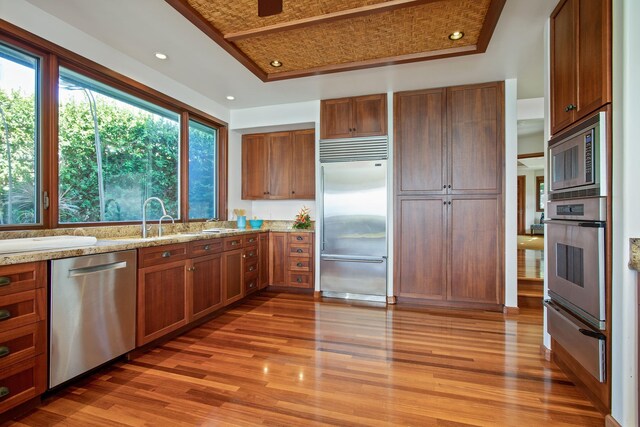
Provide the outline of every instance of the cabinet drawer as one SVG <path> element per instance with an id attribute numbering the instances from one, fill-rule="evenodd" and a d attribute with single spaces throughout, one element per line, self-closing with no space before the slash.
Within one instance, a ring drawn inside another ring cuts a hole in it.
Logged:
<path id="1" fill-rule="evenodd" d="M 311 246 L 308 244 L 289 244 L 289 256 L 296 257 L 310 257 L 311 255 Z"/>
<path id="2" fill-rule="evenodd" d="M 257 290 L 258 290 L 259 284 L 258 274 L 257 271 L 249 274 L 245 274 L 244 285 L 244 291 L 245 295 L 253 292 Z"/>
<path id="3" fill-rule="evenodd" d="M 0 369 L 0 413 L 5 411 L 39 395 L 45 391 L 46 379 L 46 361 L 44 354 L 12 365 L 5 369 Z"/>
<path id="4" fill-rule="evenodd" d="M 312 287 L 312 278 L 311 273 L 301 273 L 289 273 L 289 286 L 295 287 L 308 288 Z"/>
<path id="5" fill-rule="evenodd" d="M 243 236 L 243 247 L 257 246 L 258 242 L 258 234 L 249 234 L 251 235 L 247 235 Z"/>
<path id="6" fill-rule="evenodd" d="M 0 297 L 0 332 L 9 331 L 17 327 L 34 323 L 44 320 L 44 310 L 46 307 L 45 295 L 46 296 L 44 287 L 39 289 L 7 295 Z"/>
<path id="7" fill-rule="evenodd" d="M 143 268 L 183 260 L 187 258 L 187 248 L 186 244 L 176 244 L 174 245 L 167 245 L 156 247 L 144 248 L 138 249 L 138 267 Z"/>
<path id="8" fill-rule="evenodd" d="M 289 242 L 292 243 L 311 243 L 311 241 L 312 233 L 289 233 Z"/>
<path id="9" fill-rule="evenodd" d="M 250 260 L 259 258 L 258 257 L 258 251 L 257 247 L 253 248 L 248 248 L 243 251 L 243 258 L 246 260 Z"/>
<path id="10" fill-rule="evenodd" d="M 46 287 L 47 279 L 47 266 L 46 262 L 40 262 L 36 263 L 29 263 L 13 265 L 9 265 L 0 267 L 0 296 L 34 289 L 42 287 Z"/>
<path id="11" fill-rule="evenodd" d="M 289 260 L 289 270 L 292 271 L 310 271 L 311 259 L 309 258 L 304 258 L 290 257 Z"/>
<path id="12" fill-rule="evenodd" d="M 39 322 L 7 331 L 0 334 L 0 371 L 15 363 L 35 356 L 39 354 L 43 353 L 45 346 L 46 322 Z"/>
<path id="13" fill-rule="evenodd" d="M 244 268 L 245 275 L 247 274 L 258 273 L 258 261 L 259 260 L 255 259 L 254 260 L 246 262 L 245 261 Z"/>
<path id="14" fill-rule="evenodd" d="M 226 251 L 237 249 L 242 247 L 243 243 L 243 239 L 242 236 L 231 236 L 233 237 L 229 237 L 223 238 L 223 250 Z"/>
<path id="15" fill-rule="evenodd" d="M 223 243 L 222 239 L 213 239 L 211 240 L 205 240 L 190 242 L 188 248 L 188 252 L 190 257 L 195 257 L 219 253 L 223 250 Z"/>

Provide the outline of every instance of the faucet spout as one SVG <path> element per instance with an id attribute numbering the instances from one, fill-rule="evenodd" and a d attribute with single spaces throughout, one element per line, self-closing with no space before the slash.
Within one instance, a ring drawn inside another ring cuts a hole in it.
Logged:
<path id="1" fill-rule="evenodd" d="M 142 237 L 147 238 L 146 214 L 146 210 L 148 203 L 154 200 L 160 203 L 161 208 L 163 213 L 163 217 L 169 216 L 168 215 L 165 206 L 163 202 L 160 198 L 156 197 L 149 197 L 144 201 L 142 209 Z"/>

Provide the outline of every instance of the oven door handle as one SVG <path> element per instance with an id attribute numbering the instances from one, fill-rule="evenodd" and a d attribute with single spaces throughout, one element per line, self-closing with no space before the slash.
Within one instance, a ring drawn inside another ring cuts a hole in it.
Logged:
<path id="1" fill-rule="evenodd" d="M 605 222 L 599 221 L 577 221 L 557 219 L 548 219 L 544 221 L 545 224 L 554 225 L 558 225 L 577 226 L 587 228 L 605 228 Z"/>
<path id="2" fill-rule="evenodd" d="M 579 332 L 586 336 L 600 340 L 606 340 L 606 336 L 603 334 L 599 332 L 593 331 L 588 329 L 578 328 Z"/>
<path id="3" fill-rule="evenodd" d="M 580 222 L 579 221 L 578 226 L 582 227 L 591 228 L 605 228 L 605 223 L 603 222 Z"/>

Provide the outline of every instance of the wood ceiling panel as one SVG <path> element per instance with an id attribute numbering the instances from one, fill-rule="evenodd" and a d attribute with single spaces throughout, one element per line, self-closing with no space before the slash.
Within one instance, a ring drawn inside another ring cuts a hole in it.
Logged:
<path id="1" fill-rule="evenodd" d="M 261 79 L 266 81 L 398 63 L 484 52 L 506 0 L 311 0 L 307 1 L 283 0 L 283 13 L 267 17 L 258 17 L 258 0 L 165 0 Z M 464 31 L 464 39 L 453 41 L 447 37 L 454 31 Z M 277 69 L 269 64 L 275 59 L 284 64 Z"/>

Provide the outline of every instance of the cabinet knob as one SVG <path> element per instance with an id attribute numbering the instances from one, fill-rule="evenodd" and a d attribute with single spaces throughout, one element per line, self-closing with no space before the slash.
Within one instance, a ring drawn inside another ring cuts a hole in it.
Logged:
<path id="1" fill-rule="evenodd" d="M 250 273 L 251 272 L 255 270 L 255 266 L 250 266 L 249 269 Z"/>
<path id="2" fill-rule="evenodd" d="M 303 253 L 303 250 L 300 248 L 299 248 L 295 251 L 298 253 Z"/>
<path id="3" fill-rule="evenodd" d="M 452 202 L 450 201 L 448 201 L 448 205 L 451 205 Z"/>
<path id="4" fill-rule="evenodd" d="M 299 262 L 295 265 L 298 267 L 303 267 L 303 263 L 301 262 Z"/>
<path id="5" fill-rule="evenodd" d="M 443 189 L 446 189 L 447 188 L 446 183 L 444 186 L 443 184 Z"/>
<path id="6" fill-rule="evenodd" d="M 296 279 L 297 284 L 298 283 L 301 283 L 302 282 L 302 278 L 298 276 Z"/>
<path id="7" fill-rule="evenodd" d="M 192 271 L 190 272 L 196 271 L 196 267 L 190 267 L 186 269 L 188 270 L 186 271 Z"/>
<path id="8" fill-rule="evenodd" d="M 243 254 L 242 257 L 245 258 L 246 258 L 246 254 Z"/>
<path id="9" fill-rule="evenodd" d="M 232 241 L 231 244 L 233 246 L 235 246 L 239 244 L 239 242 L 237 241 Z"/>
<path id="10" fill-rule="evenodd" d="M 452 186 L 449 184 L 447 187 L 450 189 Z"/>
<path id="11" fill-rule="evenodd" d="M 0 286 L 6 286 L 10 284 L 11 282 L 11 281 L 10 277 L 9 277 L 4 276 L 0 277 Z"/>
<path id="12" fill-rule="evenodd" d="M 8 387 L 2 386 L 4 387 L 0 387 L 0 398 L 3 397 L 4 397 L 10 394 L 10 391 Z"/>
<path id="13" fill-rule="evenodd" d="M 292 191 L 291 194 L 295 194 L 295 191 Z"/>
<path id="14" fill-rule="evenodd" d="M 1 311 L 0 309 L 0 321 L 3 320 L 5 320 L 11 317 L 11 313 L 10 311 L 6 309 L 2 309 Z"/>
<path id="15" fill-rule="evenodd" d="M 9 350 L 8 346 L 0 346 L 0 358 L 6 357 L 6 356 L 10 354 L 10 348 Z"/>
<path id="16" fill-rule="evenodd" d="M 565 108 L 565 112 L 568 112 L 576 109 L 577 108 L 574 104 L 570 104 L 566 107 Z"/>
<path id="17" fill-rule="evenodd" d="M 251 288 L 255 287 L 255 282 L 251 282 L 248 287 Z"/>
<path id="18" fill-rule="evenodd" d="M 210 249 L 210 245 L 205 245 L 204 248 L 205 251 L 209 251 Z"/>
<path id="19" fill-rule="evenodd" d="M 301 236 L 296 236 L 296 240 L 301 241 L 303 240 L 303 237 Z"/>
<path id="20" fill-rule="evenodd" d="M 163 252 L 161 256 L 164 258 L 169 258 L 171 256 L 171 252 L 170 251 L 167 251 Z"/>

